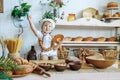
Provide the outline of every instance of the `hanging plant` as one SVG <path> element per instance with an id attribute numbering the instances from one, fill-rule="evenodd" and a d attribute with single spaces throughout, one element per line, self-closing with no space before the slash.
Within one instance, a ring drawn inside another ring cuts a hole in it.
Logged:
<path id="1" fill-rule="evenodd" d="M 31 5 L 29 5 L 26 3 L 21 3 L 20 6 L 14 6 L 14 7 L 11 14 L 14 18 L 21 18 L 23 16 L 27 16 L 28 13 L 31 7 Z"/>

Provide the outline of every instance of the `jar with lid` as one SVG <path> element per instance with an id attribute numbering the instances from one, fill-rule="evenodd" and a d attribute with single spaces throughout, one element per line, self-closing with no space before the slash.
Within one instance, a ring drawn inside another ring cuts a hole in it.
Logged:
<path id="1" fill-rule="evenodd" d="M 71 13 L 69 14 L 68 15 L 68 21 L 74 21 L 76 18 L 75 14 Z"/>
<path id="2" fill-rule="evenodd" d="M 34 46 L 31 46 L 31 49 L 28 53 L 27 58 L 28 62 L 30 60 L 36 60 L 37 59 L 36 52 Z"/>

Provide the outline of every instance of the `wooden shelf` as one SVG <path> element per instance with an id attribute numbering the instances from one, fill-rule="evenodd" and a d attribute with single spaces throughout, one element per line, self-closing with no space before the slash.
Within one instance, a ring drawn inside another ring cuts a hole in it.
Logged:
<path id="1" fill-rule="evenodd" d="M 63 44 L 61 45 L 66 46 L 119 46 L 119 42 L 102 42 L 90 41 L 91 42 L 85 41 L 78 42 L 72 41 L 63 41 Z"/>
<path id="2" fill-rule="evenodd" d="M 118 7 L 111 7 L 107 8 L 107 10 L 118 10 L 120 8 Z"/>
<path id="3" fill-rule="evenodd" d="M 87 18 L 81 18 L 79 19 L 74 20 L 76 21 L 72 21 L 68 22 L 65 18 L 64 20 L 58 19 L 57 18 L 56 26 L 76 26 L 83 27 L 84 25 L 84 27 L 88 26 L 95 27 L 110 27 L 108 28 L 112 27 L 110 28 L 120 27 L 120 20 L 116 20 L 109 23 L 104 22 L 96 19 L 94 18 L 90 18 L 88 21 Z"/>
<path id="4" fill-rule="evenodd" d="M 108 18 L 104 18 L 107 19 L 120 19 L 120 17 L 106 17 Z"/>

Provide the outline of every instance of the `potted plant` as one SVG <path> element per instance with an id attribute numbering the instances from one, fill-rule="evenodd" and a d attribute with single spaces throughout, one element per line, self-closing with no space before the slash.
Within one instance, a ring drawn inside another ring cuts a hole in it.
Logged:
<path id="1" fill-rule="evenodd" d="M 50 11 L 46 11 L 42 17 L 42 19 L 49 18 L 47 19 L 52 19 L 55 23 L 56 21 L 56 20 L 53 13 Z"/>
<path id="2" fill-rule="evenodd" d="M 31 5 L 29 5 L 26 3 L 21 3 L 20 6 L 14 6 L 14 7 L 11 14 L 13 18 L 21 19 L 21 17 L 23 17 L 27 16 L 28 13 L 31 7 Z"/>

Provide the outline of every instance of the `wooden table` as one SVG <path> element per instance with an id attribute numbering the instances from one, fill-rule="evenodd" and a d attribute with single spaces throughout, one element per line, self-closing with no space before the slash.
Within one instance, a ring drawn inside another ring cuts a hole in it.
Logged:
<path id="1" fill-rule="evenodd" d="M 118 62 L 112 66 L 112 68 L 110 68 L 108 68 L 104 70 L 102 69 L 103 70 L 99 69 L 101 70 L 97 69 L 91 69 L 93 68 L 89 69 L 80 69 L 79 71 L 75 71 L 69 70 L 70 69 L 63 71 L 65 72 L 59 72 L 52 70 L 54 71 L 51 71 L 47 72 L 51 74 L 51 77 L 47 77 L 43 75 L 44 76 L 35 74 L 32 73 L 23 77 L 15 78 L 12 79 L 17 80 L 120 80 L 120 69 L 117 68 L 118 64 Z M 47 61 L 32 61 L 38 63 L 40 63 L 45 62 Z M 46 62 L 58 63 L 57 61 L 48 61 Z M 62 63 L 65 61 L 63 60 L 58 61 Z M 115 67 L 115 70 L 114 70 L 111 69 L 113 68 L 114 69 Z M 115 71 L 116 70 L 118 71 Z"/>

